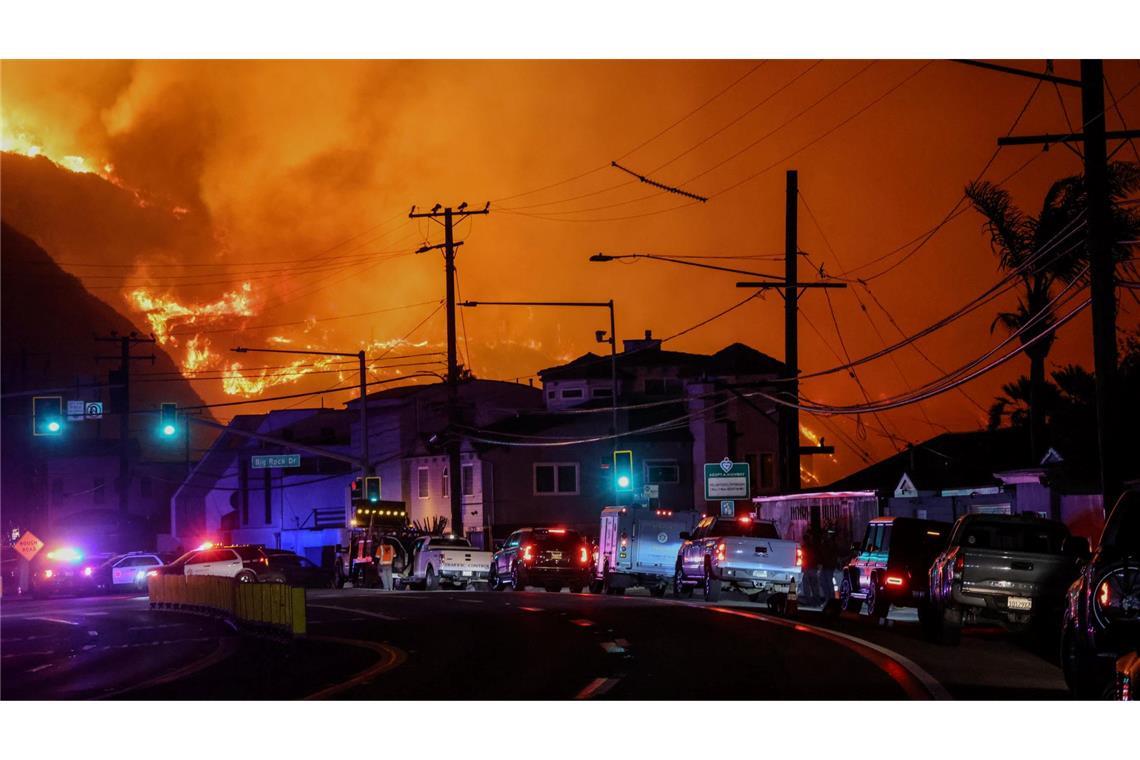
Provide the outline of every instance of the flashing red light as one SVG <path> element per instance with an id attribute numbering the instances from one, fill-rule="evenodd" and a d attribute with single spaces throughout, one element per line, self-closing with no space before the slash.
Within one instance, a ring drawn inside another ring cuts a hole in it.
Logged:
<path id="1" fill-rule="evenodd" d="M 45 569 L 43 573 L 43 578 L 48 579 L 52 578 L 54 574 L 53 570 L 49 569 Z"/>
<path id="2" fill-rule="evenodd" d="M 886 584 L 894 586 L 900 586 L 904 584 L 904 580 L 902 577 L 893 575 L 888 575 L 885 580 Z"/>
<path id="3" fill-rule="evenodd" d="M 955 573 L 959 573 L 963 572 L 965 564 L 964 555 L 959 554 L 955 559 L 953 569 Z"/>
<path id="4" fill-rule="evenodd" d="M 795 556 L 795 564 L 798 568 L 803 566 L 803 551 L 801 547 L 797 546 Z"/>
<path id="5" fill-rule="evenodd" d="M 719 543 L 716 548 L 716 559 L 719 563 L 725 561 L 726 553 L 726 545 L 723 543 Z"/>
<path id="6" fill-rule="evenodd" d="M 564 529 L 550 529 L 549 528 L 548 533 L 557 534 L 565 534 L 566 530 Z"/>
<path id="7" fill-rule="evenodd" d="M 751 523 L 753 519 L 749 516 L 742 516 L 738 518 L 738 522 L 745 524 Z"/>
<path id="8" fill-rule="evenodd" d="M 523 546 L 523 561 L 526 562 L 532 561 L 534 558 L 533 551 L 535 546 L 527 544 Z"/>
<path id="9" fill-rule="evenodd" d="M 589 563 L 589 553 L 586 546 L 580 547 L 579 559 L 580 563 L 585 564 Z"/>
<path id="10" fill-rule="evenodd" d="M 197 550 L 202 551 L 211 549 L 214 547 L 214 543 L 210 541 L 205 541 L 197 547 Z"/>

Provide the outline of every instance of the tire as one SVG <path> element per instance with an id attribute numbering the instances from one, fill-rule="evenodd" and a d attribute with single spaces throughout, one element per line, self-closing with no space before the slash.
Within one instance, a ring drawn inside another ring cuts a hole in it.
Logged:
<path id="1" fill-rule="evenodd" d="M 961 637 L 962 619 L 961 611 L 955 608 L 942 608 L 939 620 L 939 643 L 950 646 L 959 646 Z"/>
<path id="2" fill-rule="evenodd" d="M 246 570 L 237 574 L 236 580 L 241 583 L 253 583 L 257 582 L 257 577 L 253 572 Z"/>
<path id="3" fill-rule="evenodd" d="M 705 567 L 703 589 L 704 587 L 704 600 L 707 602 L 715 602 L 719 601 L 721 590 L 721 582 L 713 576 L 710 564 L 706 563 Z"/>
<path id="4" fill-rule="evenodd" d="M 650 587 L 649 589 L 651 596 L 656 598 L 660 598 L 664 596 L 667 588 L 666 584 L 662 583 Z"/>
<path id="5" fill-rule="evenodd" d="M 673 582 L 673 596 L 676 598 L 691 598 L 693 593 L 693 588 L 684 584 L 684 578 L 682 568 L 678 562 L 675 572 Z"/>
<path id="6" fill-rule="evenodd" d="M 432 567 L 429 565 L 426 570 L 424 584 L 424 589 L 432 591 L 440 589 L 439 581 Z"/>
<path id="7" fill-rule="evenodd" d="M 852 612 L 858 614 L 863 604 L 861 600 L 854 598 L 850 578 L 845 576 L 841 582 L 840 586 L 839 597 L 841 610 L 847 612 Z"/>
<path id="8" fill-rule="evenodd" d="M 526 587 L 526 579 L 525 574 L 516 562 L 512 570 L 511 586 L 514 591 L 523 591 Z"/>
<path id="9" fill-rule="evenodd" d="M 882 619 L 886 618 L 889 612 L 890 605 L 889 601 L 883 595 L 877 584 L 877 580 L 872 580 L 868 588 L 868 593 L 866 601 L 867 610 L 873 621 L 877 622 Z"/>
<path id="10" fill-rule="evenodd" d="M 499 580 L 495 566 L 492 565 L 488 574 L 488 591 L 498 591 L 502 590 L 502 585 Z"/>

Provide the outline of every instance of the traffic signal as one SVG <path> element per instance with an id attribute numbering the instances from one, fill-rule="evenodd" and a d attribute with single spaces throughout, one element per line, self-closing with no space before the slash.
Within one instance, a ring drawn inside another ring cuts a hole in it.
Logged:
<path id="1" fill-rule="evenodd" d="M 613 451 L 613 469 L 615 490 L 619 492 L 628 492 L 632 491 L 634 487 L 633 468 L 633 455 L 631 450 Z"/>
<path id="2" fill-rule="evenodd" d="M 62 436 L 63 424 L 63 405 L 61 396 L 38 396 L 33 398 L 33 436 Z"/>
<path id="3" fill-rule="evenodd" d="M 381 485 L 381 478 L 378 476 L 370 476 L 365 479 L 365 491 L 367 502 L 376 503 L 380 501 Z"/>
<path id="4" fill-rule="evenodd" d="M 350 486 L 350 499 L 352 504 L 355 505 L 364 500 L 364 478 L 354 478 Z"/>
<path id="5" fill-rule="evenodd" d="M 178 432 L 177 423 L 177 404 L 173 403 L 162 403 L 160 407 L 160 418 L 159 431 L 162 436 L 166 438 L 172 437 Z"/>

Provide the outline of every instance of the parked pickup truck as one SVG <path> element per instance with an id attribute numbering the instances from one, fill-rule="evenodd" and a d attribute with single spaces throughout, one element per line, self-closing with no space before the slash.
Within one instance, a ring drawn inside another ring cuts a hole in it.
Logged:
<path id="1" fill-rule="evenodd" d="M 621 595 L 626 589 L 639 586 L 647 588 L 653 596 L 662 597 L 671 584 L 675 565 L 684 532 L 693 530 L 700 516 L 695 510 L 682 511 L 634 506 L 624 507 L 610 506 L 602 510 L 594 578 L 590 586 L 592 592 Z"/>
<path id="2" fill-rule="evenodd" d="M 752 594 L 777 591 L 787 592 L 793 580 L 798 586 L 802 581 L 802 554 L 797 542 L 780 539 L 774 524 L 755 520 L 751 517 L 723 518 L 708 515 L 700 520 L 692 534 L 681 532 L 682 544 L 677 555 L 673 584 L 674 596 L 691 596 L 694 587 L 701 587 L 705 601 L 717 601 L 722 590 L 732 588 Z"/>
<path id="3" fill-rule="evenodd" d="M 492 556 L 491 552 L 474 549 L 467 539 L 449 535 L 445 536 L 422 536 L 413 543 L 411 560 L 401 580 L 403 586 L 418 589 L 435 590 L 445 585 L 461 588 L 473 583 L 487 581 Z"/>
<path id="4" fill-rule="evenodd" d="M 970 514 L 959 518 L 943 551 L 934 559 L 929 571 L 929 631 L 946 644 L 958 644 L 962 625 L 988 619 L 1015 630 L 1023 629 L 1034 623 L 1059 627 L 1066 590 L 1076 575 L 1082 548 L 1062 523 L 1033 516 Z"/>

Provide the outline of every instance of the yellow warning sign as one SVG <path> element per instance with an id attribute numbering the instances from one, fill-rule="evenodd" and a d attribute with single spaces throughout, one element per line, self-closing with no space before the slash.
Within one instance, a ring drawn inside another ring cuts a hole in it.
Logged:
<path id="1" fill-rule="evenodd" d="M 30 531 L 26 531 L 14 545 L 14 547 L 26 560 L 31 561 L 43 547 L 44 543 Z"/>

